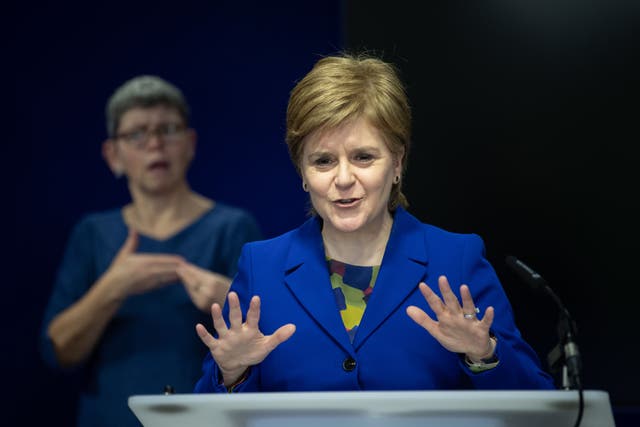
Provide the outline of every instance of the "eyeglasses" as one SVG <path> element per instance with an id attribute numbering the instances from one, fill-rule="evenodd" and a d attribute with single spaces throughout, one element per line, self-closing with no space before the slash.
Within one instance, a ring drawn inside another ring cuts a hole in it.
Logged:
<path id="1" fill-rule="evenodd" d="M 139 149 L 144 149 L 152 136 L 156 136 L 166 143 L 174 143 L 178 141 L 186 129 L 186 126 L 180 124 L 168 123 L 159 125 L 154 129 L 142 128 L 128 132 L 121 133 L 114 136 L 114 139 L 123 141 L 133 147 Z"/>

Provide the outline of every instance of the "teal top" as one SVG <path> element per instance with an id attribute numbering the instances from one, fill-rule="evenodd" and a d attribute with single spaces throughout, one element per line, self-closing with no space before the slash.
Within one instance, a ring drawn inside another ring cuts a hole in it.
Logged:
<path id="1" fill-rule="evenodd" d="M 87 361 L 76 370 L 80 375 L 80 396 L 78 404 L 78 426 L 137 427 L 141 425 L 128 407 L 127 397 L 137 394 L 158 394 L 163 392 L 165 385 L 171 385 L 177 394 L 191 392 L 200 374 L 201 363 L 207 351 L 195 332 L 196 323 L 211 324 L 211 317 L 194 306 L 183 286 L 177 283 L 140 295 L 131 296 L 125 301 L 107 327 L 99 343 Z M 44 317 L 40 341 L 43 358 L 50 366 L 58 368 L 52 345 L 45 332 L 52 318 L 81 298 L 109 266 L 128 235 L 120 208 L 109 211 L 87 215 L 75 227 L 70 236 Z M 244 243 L 262 238 L 256 220 L 247 211 L 218 203 L 215 207 L 188 226 L 168 239 L 158 240 L 142 235 L 139 239 L 138 252 L 179 254 L 193 264 L 230 277 L 235 275 L 240 252 Z"/>

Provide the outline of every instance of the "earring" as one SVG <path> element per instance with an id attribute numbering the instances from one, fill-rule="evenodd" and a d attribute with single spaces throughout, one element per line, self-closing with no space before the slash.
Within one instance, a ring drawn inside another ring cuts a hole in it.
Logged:
<path id="1" fill-rule="evenodd" d="M 302 187 L 305 192 L 308 192 L 308 188 L 307 183 L 303 181 Z"/>
<path id="2" fill-rule="evenodd" d="M 112 170 L 112 172 L 115 178 L 117 179 L 121 178 L 124 174 L 124 171 L 122 166 L 120 165 L 116 165 Z"/>
<path id="3" fill-rule="evenodd" d="M 398 175 L 397 174 L 394 178 L 393 182 L 394 184 L 398 184 L 400 181 L 400 176 Z"/>

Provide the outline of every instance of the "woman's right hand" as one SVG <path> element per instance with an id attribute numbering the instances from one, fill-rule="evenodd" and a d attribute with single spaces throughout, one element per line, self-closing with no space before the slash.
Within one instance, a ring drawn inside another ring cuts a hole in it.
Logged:
<path id="1" fill-rule="evenodd" d="M 228 327 L 223 317 L 221 308 L 218 303 L 214 303 L 211 308 L 212 319 L 214 327 L 217 332 L 218 338 L 214 338 L 201 323 L 196 325 L 196 330 L 201 340 L 209 349 L 223 376 L 225 387 L 233 384 L 248 368 L 261 362 L 279 345 L 290 338 L 296 330 L 295 324 L 287 324 L 280 327 L 271 335 L 263 335 L 258 326 L 260 315 L 260 299 L 257 295 L 252 297 L 245 321 L 243 324 L 239 298 L 235 292 L 229 292 L 228 299 L 230 323 Z"/>
<path id="2" fill-rule="evenodd" d="M 47 332 L 53 343 L 57 359 L 62 366 L 74 366 L 86 359 L 101 338 L 104 331 L 122 303 L 129 295 L 143 293 L 178 280 L 176 270 L 184 261 L 180 256 L 157 254 L 137 254 L 138 234 L 131 229 L 129 235 L 107 270 L 81 299 L 54 317 L 49 325 Z"/>
<path id="3" fill-rule="evenodd" d="M 177 269 L 184 263 L 184 259 L 178 255 L 160 254 L 150 254 L 136 253 L 138 242 L 138 235 L 136 231 L 129 229 L 129 235 L 113 260 L 110 266 L 101 278 L 101 282 L 106 282 L 117 299 L 124 299 L 130 295 L 141 294 L 179 280 Z"/>

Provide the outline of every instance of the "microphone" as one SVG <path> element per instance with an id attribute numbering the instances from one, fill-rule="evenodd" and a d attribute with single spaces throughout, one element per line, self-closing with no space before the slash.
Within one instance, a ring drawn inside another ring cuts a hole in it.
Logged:
<path id="1" fill-rule="evenodd" d="M 523 280 L 532 287 L 536 291 L 544 290 L 544 288 L 548 286 L 546 282 L 541 275 L 536 272 L 514 256 L 507 256 L 506 261 L 507 265 Z"/>
<path id="2" fill-rule="evenodd" d="M 506 256 L 506 263 L 525 283 L 529 284 L 534 291 L 543 293 L 549 295 L 554 301 L 562 314 L 571 319 L 568 311 L 558 296 L 548 285 L 545 279 L 539 274 L 514 256 Z"/>
<path id="3" fill-rule="evenodd" d="M 575 323 L 572 319 L 568 311 L 558 296 L 548 285 L 545 279 L 539 274 L 514 256 L 507 256 L 505 260 L 507 265 L 526 283 L 530 285 L 535 291 L 544 293 L 550 296 L 554 301 L 558 307 L 560 312 L 560 319 L 558 325 L 558 331 L 560 342 L 548 355 L 548 360 L 551 370 L 557 369 L 557 364 L 561 362 L 565 363 L 568 378 L 563 378 L 564 388 L 576 388 L 581 389 L 580 374 L 581 367 L 580 354 L 577 345 L 574 340 L 576 329 Z"/>

